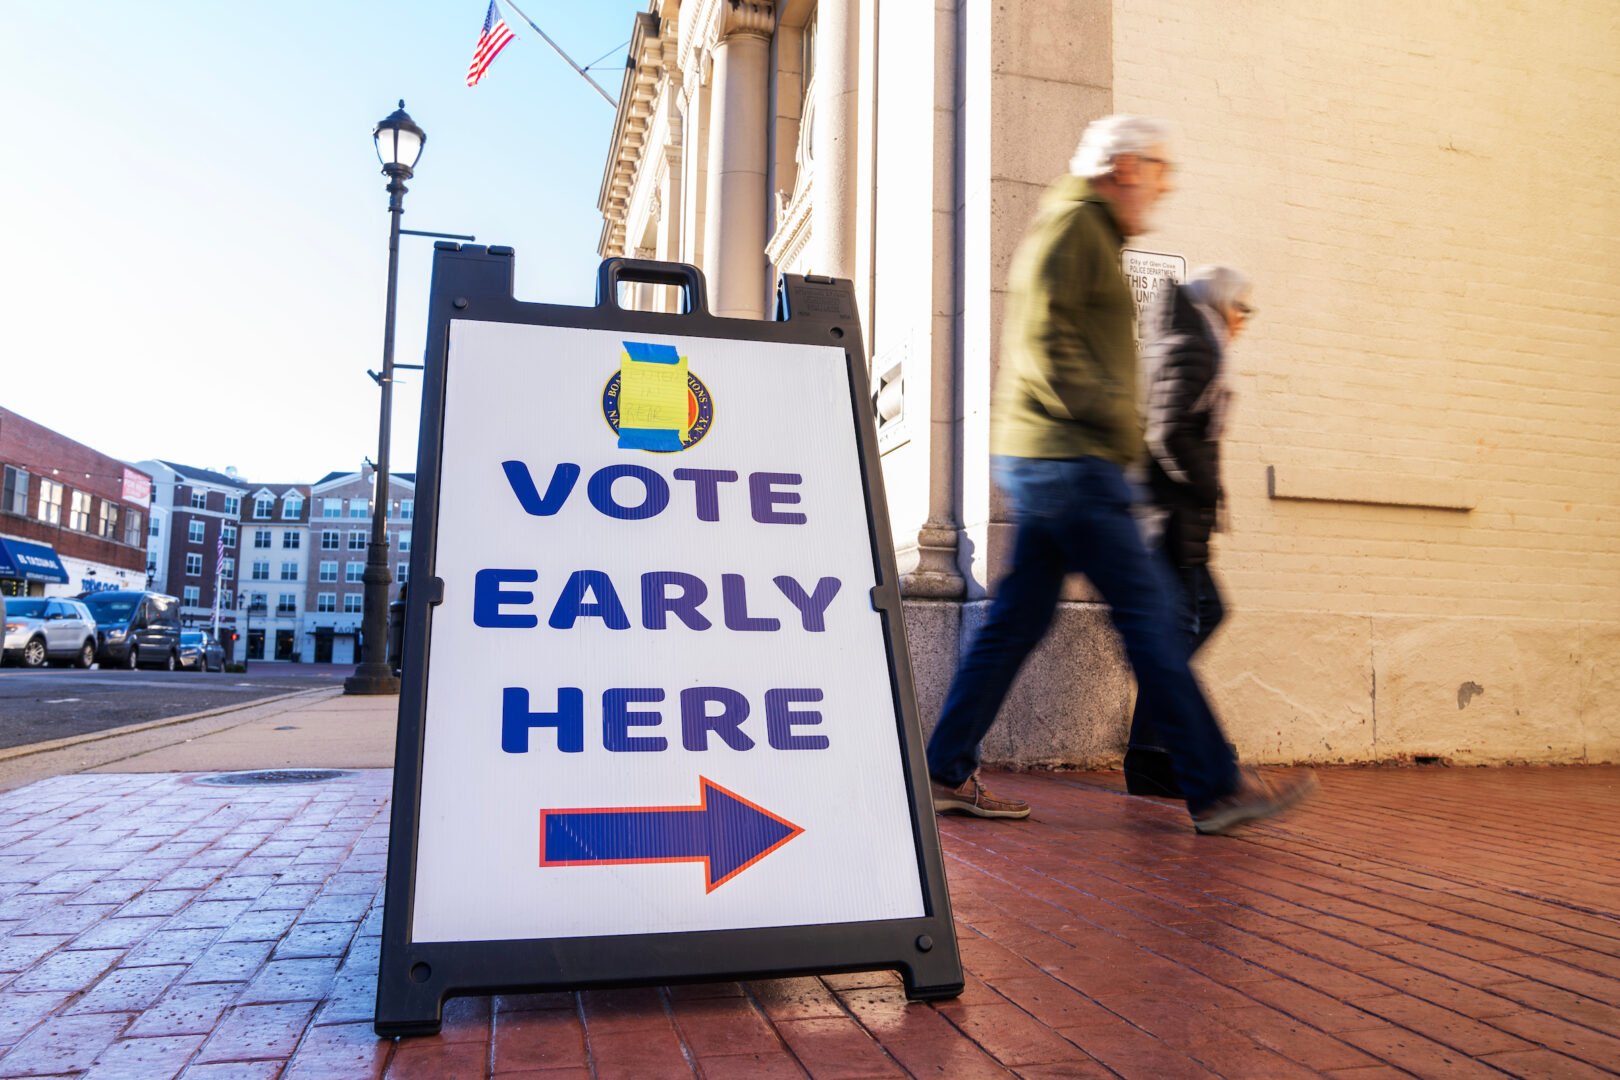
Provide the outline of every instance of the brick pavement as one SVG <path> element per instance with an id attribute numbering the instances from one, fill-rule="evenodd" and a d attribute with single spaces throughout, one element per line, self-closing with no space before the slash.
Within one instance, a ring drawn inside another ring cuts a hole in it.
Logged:
<path id="1" fill-rule="evenodd" d="M 374 770 L 327 784 L 246 789 L 203 788 L 178 775 L 77 775 L 45 780 L 0 799 L 0 1076 L 236 1080 L 388 1077 L 606 1080 L 920 1077 L 1181 1078 L 1600 1077 L 1620 1070 L 1620 768 L 1325 770 L 1322 797 L 1287 820 L 1235 838 L 1195 838 L 1175 804 L 1121 796 L 1117 773 L 1018 774 L 994 782 L 1038 806 L 1026 823 L 943 819 L 948 868 L 969 983 L 957 1001 L 909 1005 L 888 973 L 618 991 L 453 1000 L 440 1036 L 394 1042 L 374 1038 L 369 1024 L 378 952 L 388 773 Z"/>

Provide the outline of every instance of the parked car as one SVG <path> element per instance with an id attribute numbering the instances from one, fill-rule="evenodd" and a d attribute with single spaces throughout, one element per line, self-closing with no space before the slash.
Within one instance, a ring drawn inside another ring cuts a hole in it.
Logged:
<path id="1" fill-rule="evenodd" d="M 6 607 L 4 643 L 5 655 L 26 667 L 41 667 L 49 660 L 76 662 L 79 667 L 87 668 L 95 662 L 97 622 L 84 603 L 71 599 L 34 597 L 12 597 Z"/>
<path id="2" fill-rule="evenodd" d="M 180 642 L 179 661 L 181 667 L 202 671 L 224 671 L 224 650 L 220 643 L 215 639 L 209 630 L 186 630 L 181 633 Z"/>
<path id="3" fill-rule="evenodd" d="M 122 667 L 132 669 L 141 666 L 154 666 L 174 670 L 179 667 L 180 647 L 179 599 L 155 592 L 113 590 L 82 594 L 79 598 L 90 610 L 97 623 L 96 655 L 103 667 Z"/>

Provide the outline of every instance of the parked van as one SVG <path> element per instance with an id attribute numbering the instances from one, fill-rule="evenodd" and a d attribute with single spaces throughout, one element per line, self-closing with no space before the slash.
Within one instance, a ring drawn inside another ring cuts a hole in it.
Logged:
<path id="1" fill-rule="evenodd" d="M 174 670 L 179 666 L 180 646 L 180 601 L 175 597 L 153 592 L 114 590 L 80 594 L 79 598 L 91 611 L 97 626 L 97 658 L 103 668 L 151 666 Z"/>

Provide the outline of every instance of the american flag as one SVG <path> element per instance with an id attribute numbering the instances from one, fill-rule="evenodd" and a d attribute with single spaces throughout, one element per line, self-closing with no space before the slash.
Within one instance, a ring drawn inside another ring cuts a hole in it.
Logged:
<path id="1" fill-rule="evenodd" d="M 467 75 L 467 85 L 471 87 L 477 84 L 501 50 L 514 36 L 504 21 L 497 7 L 495 0 L 491 0 L 472 62 Z"/>
<path id="2" fill-rule="evenodd" d="M 216 540 L 216 575 L 218 575 L 223 571 L 225 560 L 225 549 L 222 536 Z"/>

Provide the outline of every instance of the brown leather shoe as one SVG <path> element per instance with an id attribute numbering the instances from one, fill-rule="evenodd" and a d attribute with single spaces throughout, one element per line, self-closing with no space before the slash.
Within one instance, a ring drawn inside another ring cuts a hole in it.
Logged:
<path id="1" fill-rule="evenodd" d="M 1314 773 L 1306 769 L 1285 772 L 1270 770 L 1264 773 L 1254 768 L 1245 768 L 1241 771 L 1239 790 L 1194 815 L 1195 830 L 1200 834 L 1227 834 L 1244 824 L 1279 815 L 1313 793 L 1319 787 Z"/>
<path id="2" fill-rule="evenodd" d="M 974 773 L 959 786 L 953 789 L 936 780 L 930 782 L 934 808 L 937 813 L 956 811 L 986 818 L 1009 818 L 1020 819 L 1029 816 L 1031 809 L 1028 803 L 1018 800 L 997 798 L 988 791 L 979 780 L 978 774 Z"/>

